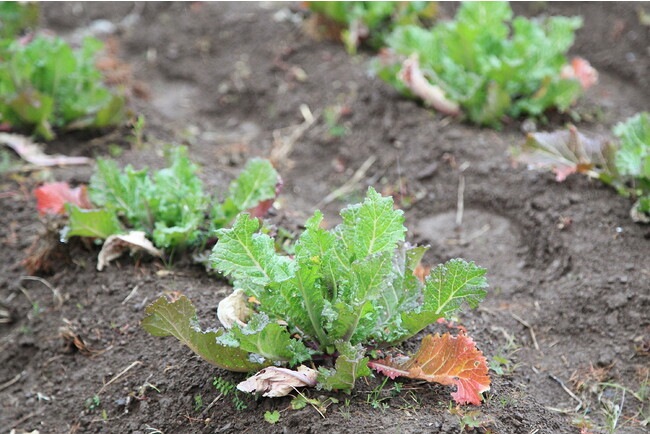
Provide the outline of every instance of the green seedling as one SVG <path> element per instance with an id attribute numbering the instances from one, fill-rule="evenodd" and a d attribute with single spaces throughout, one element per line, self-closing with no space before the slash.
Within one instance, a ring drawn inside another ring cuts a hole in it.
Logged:
<path id="1" fill-rule="evenodd" d="M 232 398 L 232 402 L 237 410 L 240 411 L 244 410 L 248 407 L 239 396 L 239 390 L 237 390 L 236 385 L 230 381 L 225 380 L 221 377 L 215 377 L 213 383 L 216 389 L 225 397 L 231 394 Z"/>
<path id="2" fill-rule="evenodd" d="M 195 406 L 194 407 L 194 411 L 198 411 L 204 406 L 201 394 L 199 394 L 194 397 L 194 402 Z"/>
<path id="3" fill-rule="evenodd" d="M 268 423 L 273 424 L 277 423 L 280 419 L 280 412 L 276 410 L 277 411 L 270 412 L 272 411 L 266 411 L 264 414 L 264 418 Z"/>

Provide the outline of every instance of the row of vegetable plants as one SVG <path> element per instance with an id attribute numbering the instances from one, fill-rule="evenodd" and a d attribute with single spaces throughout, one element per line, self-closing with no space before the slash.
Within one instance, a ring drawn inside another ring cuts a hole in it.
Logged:
<path id="1" fill-rule="evenodd" d="M 555 111 L 579 119 L 581 114 L 574 108 L 580 96 L 598 81 L 598 72 L 583 58 L 568 59 L 567 53 L 573 44 L 576 31 L 584 24 L 581 17 L 547 17 L 531 19 L 515 15 L 507 2 L 462 2 L 453 20 L 433 22 L 436 10 L 434 2 L 412 2 L 407 6 L 397 2 L 350 2 L 308 2 L 308 6 L 314 13 L 327 18 L 322 23 L 325 30 L 336 33 L 335 24 L 344 27 L 339 36 L 349 46 L 362 44 L 379 53 L 370 62 L 370 71 L 407 97 L 415 98 L 445 115 L 456 116 L 470 123 L 495 128 L 516 118 L 547 120 L 548 112 Z M 515 160 L 535 167 L 556 171 L 558 182 L 575 172 L 584 173 L 615 187 L 620 194 L 633 199 L 631 215 L 636 222 L 650 223 L 650 114 L 643 112 L 616 124 L 611 137 L 582 135 L 572 124 L 564 131 L 531 133 L 523 145 L 512 149 Z M 353 30 L 363 28 L 363 32 Z"/>
<path id="2" fill-rule="evenodd" d="M 394 355 L 394 348 L 435 322 L 451 317 L 465 307 L 476 307 L 486 294 L 486 270 L 459 258 L 433 268 L 423 280 L 415 272 L 427 248 L 408 244 L 403 213 L 395 208 L 392 200 L 369 188 L 364 201 L 341 210 L 342 223 L 331 229 L 323 228 L 323 215 L 316 210 L 291 248 L 280 251 L 269 226 L 261 220 L 272 205 L 283 182 L 268 160 L 251 159 L 220 200 L 206 192 L 186 148 L 175 145 L 168 150 L 168 167 L 155 171 L 118 166 L 114 161 L 100 159 L 88 186 L 71 187 L 64 183 L 45 184 L 35 190 L 40 213 L 62 215 L 65 220 L 61 240 L 82 236 L 102 245 L 96 268 L 101 269 L 126 251 L 143 251 L 166 260 L 179 251 L 202 251 L 211 247 L 210 267 L 232 281 L 234 291 L 219 304 L 218 316 L 223 328 L 200 329 L 193 304 L 185 297 L 157 300 L 147 308 L 142 326 L 154 336 L 174 336 L 209 363 L 232 371 L 257 372 L 238 386 L 241 390 L 281 397 L 301 386 L 350 391 L 358 378 L 372 374 L 371 368 L 392 378 L 403 376 L 456 386 L 455 402 L 478 404 L 490 383 L 486 359 L 467 334 L 426 336 L 414 356 Z M 543 117 L 550 109 L 568 113 L 577 99 L 596 79 L 597 73 L 582 59 L 567 60 L 566 54 L 582 21 L 578 18 L 554 17 L 542 20 L 515 17 L 507 3 L 463 2 L 453 22 L 435 22 L 435 6 L 428 2 L 313 2 L 308 7 L 345 26 L 342 35 L 350 52 L 363 40 L 381 51 L 371 66 L 377 75 L 407 96 L 416 98 L 447 115 L 460 116 L 469 122 L 497 128 L 511 117 Z M 28 26 L 14 26 L 0 46 L 0 122 L 7 128 L 50 139 L 58 132 L 79 128 L 94 128 L 124 123 L 125 96 L 105 85 L 94 61 L 102 43 L 90 38 L 77 51 L 60 39 L 23 33 Z M 570 173 L 581 172 L 604 181 L 637 200 L 634 209 L 644 219 L 650 210 L 650 118 L 644 112 L 613 129 L 621 142 L 590 140 L 572 128 L 565 132 L 531 134 L 517 159 L 528 164 L 554 169 L 560 181 Z"/>

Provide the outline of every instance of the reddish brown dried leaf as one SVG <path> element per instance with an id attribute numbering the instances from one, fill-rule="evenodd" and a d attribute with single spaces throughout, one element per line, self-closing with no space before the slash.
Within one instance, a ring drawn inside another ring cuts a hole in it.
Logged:
<path id="1" fill-rule="evenodd" d="M 476 347 L 472 339 L 462 332 L 456 338 L 447 333 L 443 335 L 429 335 L 424 338 L 418 351 L 415 355 L 409 358 L 402 357 L 393 359 L 389 358 L 370 362 L 367 365 L 393 379 L 399 376 L 403 376 L 415 379 L 421 379 L 446 385 L 456 385 L 458 390 L 451 395 L 457 403 L 471 403 L 475 405 L 480 405 L 481 401 L 480 393 L 489 390 L 490 381 L 486 359 Z"/>
<path id="2" fill-rule="evenodd" d="M 420 263 L 415 268 L 413 272 L 413 275 L 417 277 L 420 282 L 424 284 L 425 283 L 425 279 L 429 274 L 431 270 L 432 266 L 425 266 Z"/>
<path id="3" fill-rule="evenodd" d="M 526 141 L 522 146 L 519 155 L 515 155 L 515 161 L 526 164 L 531 167 L 551 170 L 555 173 L 557 182 L 563 182 L 569 174 L 580 173 L 609 182 L 615 177 L 616 169 L 614 162 L 614 157 L 616 150 L 616 146 L 604 138 L 598 137 L 590 138 L 579 132 L 575 126 L 571 125 L 567 129 L 551 132 L 542 132 L 529 134 Z"/>
<path id="4" fill-rule="evenodd" d="M 76 205 L 80 208 L 88 209 L 92 207 L 87 195 L 86 186 L 81 186 L 74 188 L 70 188 L 69 184 L 64 182 L 56 182 L 43 185 L 35 189 L 34 193 L 37 199 L 37 209 L 41 215 L 50 214 L 65 214 L 64 204 L 71 203 Z"/>

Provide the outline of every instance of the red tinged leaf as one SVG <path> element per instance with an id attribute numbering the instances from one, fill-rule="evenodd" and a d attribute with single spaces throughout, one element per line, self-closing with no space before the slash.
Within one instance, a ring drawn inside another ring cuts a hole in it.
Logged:
<path id="1" fill-rule="evenodd" d="M 515 150 L 515 162 L 521 162 L 533 168 L 540 168 L 554 171 L 558 183 L 564 181 L 568 175 L 575 173 L 583 173 L 590 177 L 609 182 L 616 177 L 616 168 L 614 162 L 617 147 L 610 141 L 602 137 L 589 137 L 579 132 L 575 126 L 571 125 L 566 129 L 550 132 L 529 133 L 526 141 L 519 150 Z"/>
<path id="2" fill-rule="evenodd" d="M 277 197 L 280 193 L 282 189 L 283 185 L 283 180 L 278 175 L 278 180 L 275 187 L 275 197 L 264 200 L 260 202 L 254 207 L 247 210 L 253 218 L 263 218 L 271 207 L 272 207 Z"/>
<path id="3" fill-rule="evenodd" d="M 80 208 L 86 209 L 93 208 L 87 196 L 86 186 L 81 186 L 74 188 L 70 188 L 69 184 L 64 182 L 56 182 L 43 185 L 35 189 L 34 193 L 37 199 L 37 209 L 41 215 L 50 214 L 65 214 L 64 204 L 71 203 L 76 205 Z"/>
<path id="4" fill-rule="evenodd" d="M 489 390 L 490 381 L 487 362 L 481 351 L 477 349 L 472 339 L 462 332 L 456 338 L 447 333 L 441 336 L 439 334 L 425 336 L 417 353 L 411 357 L 388 358 L 369 362 L 368 366 L 388 376 L 393 379 L 400 376 L 416 379 L 421 379 L 446 385 L 457 385 L 457 391 L 451 394 L 455 402 L 462 404 L 469 403 L 480 406 L 481 400 L 481 393 Z"/>
<path id="5" fill-rule="evenodd" d="M 582 88 L 586 90 L 597 82 L 598 78 L 598 72 L 592 67 L 588 61 L 579 57 L 577 57 L 572 59 L 571 63 L 564 66 L 561 71 L 561 78 L 574 79 L 578 80 L 580 83 Z"/>

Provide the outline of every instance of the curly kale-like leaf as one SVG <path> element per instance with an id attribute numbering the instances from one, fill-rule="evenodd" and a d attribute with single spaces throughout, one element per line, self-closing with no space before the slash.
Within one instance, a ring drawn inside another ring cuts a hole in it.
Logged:
<path id="1" fill-rule="evenodd" d="M 358 259 L 364 258 L 375 253 L 387 251 L 392 252 L 397 247 L 397 243 L 404 240 L 406 229 L 403 224 L 404 220 L 403 211 L 393 209 L 393 201 L 391 197 L 384 197 L 370 186 L 363 204 L 352 205 L 341 211 L 343 222 L 338 229 L 342 235 L 342 239 L 349 251 Z"/>
<path id="2" fill-rule="evenodd" d="M 262 300 L 266 308 L 273 310 L 279 318 L 292 319 L 296 327 L 305 335 L 316 339 L 323 345 L 328 345 L 330 340 L 324 328 L 323 313 L 326 298 L 319 280 L 321 276 L 317 266 L 299 261 L 295 276 L 280 283 L 279 288 L 282 298 L 275 306 Z"/>
<path id="3" fill-rule="evenodd" d="M 650 113 L 642 112 L 627 120 L 616 125 L 613 131 L 621 140 L 621 145 L 616 155 L 615 163 L 621 175 L 630 177 L 634 179 L 634 194 L 638 199 L 631 213 L 632 218 L 638 221 L 646 223 L 650 220 L 646 214 L 650 214 Z"/>
<path id="4" fill-rule="evenodd" d="M 142 326 L 150 333 L 155 336 L 173 336 L 186 345 L 194 352 L 209 363 L 227 370 L 242 372 L 248 372 L 261 369 L 271 363 L 258 363 L 249 360 L 249 353 L 242 349 L 220 344 L 216 339 L 224 333 L 224 329 L 201 331 L 196 318 L 196 310 L 190 301 L 183 295 L 177 300 L 170 302 L 164 297 L 160 298 L 145 309 L 146 316 L 142 321 Z"/>
<path id="5" fill-rule="evenodd" d="M 240 213 L 231 229 L 221 229 L 217 231 L 218 241 L 214 248 L 210 258 L 212 266 L 225 275 L 231 275 L 235 280 L 235 285 L 240 288 L 251 291 L 252 295 L 259 295 L 261 287 L 273 282 L 279 283 L 293 276 L 295 264 L 289 258 L 278 255 L 275 251 L 273 239 L 266 234 L 258 233 L 260 225 L 259 219 L 251 219 L 249 213 Z"/>
<path id="6" fill-rule="evenodd" d="M 650 113 L 642 112 L 616 125 L 613 130 L 614 134 L 620 138 L 621 142 L 621 146 L 616 155 L 615 163 L 622 175 L 630 176 L 638 178 L 644 178 L 650 181 Z"/>
<path id="7" fill-rule="evenodd" d="M 98 206 L 113 209 L 119 214 L 124 216 L 129 224 L 141 229 L 144 223 L 149 221 L 147 200 L 153 187 L 145 169 L 135 171 L 129 164 L 122 173 L 119 167 L 115 161 L 98 159 L 96 171 L 91 178 L 89 188 L 89 196 L 92 202 Z"/>
<path id="8" fill-rule="evenodd" d="M 273 166 L 268 160 L 255 158 L 250 160 L 237 178 L 230 183 L 228 194 L 223 203 L 216 203 L 211 211 L 211 219 L 213 228 L 217 229 L 225 226 L 231 222 L 237 214 L 243 211 L 247 211 L 255 217 L 261 217 L 268 209 L 278 194 L 281 183 L 281 178 Z"/>
<path id="9" fill-rule="evenodd" d="M 487 270 L 477 266 L 472 262 L 467 262 L 461 259 L 454 259 L 438 266 L 430 272 L 425 281 L 424 294 L 424 301 L 422 307 L 410 312 L 401 313 L 402 326 L 407 332 L 403 338 L 411 336 L 418 332 L 428 325 L 440 318 L 455 314 L 465 303 L 473 308 L 477 307 L 479 302 L 483 299 L 486 293 L 487 281 L 484 276 Z"/>

